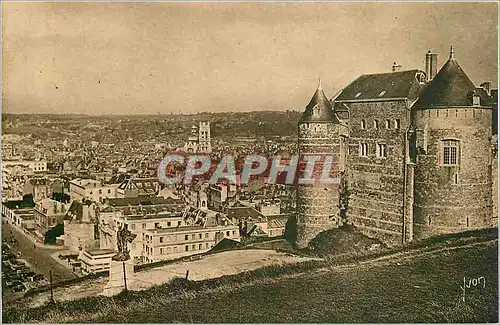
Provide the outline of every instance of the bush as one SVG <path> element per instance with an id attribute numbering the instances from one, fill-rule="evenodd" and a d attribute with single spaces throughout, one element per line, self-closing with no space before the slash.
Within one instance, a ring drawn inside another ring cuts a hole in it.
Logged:
<path id="1" fill-rule="evenodd" d="M 321 232 L 309 243 L 308 250 L 315 255 L 323 256 L 345 254 L 360 254 L 385 246 L 381 241 L 367 236 L 357 231 L 354 226 L 346 224 L 341 227 L 328 230 Z"/>

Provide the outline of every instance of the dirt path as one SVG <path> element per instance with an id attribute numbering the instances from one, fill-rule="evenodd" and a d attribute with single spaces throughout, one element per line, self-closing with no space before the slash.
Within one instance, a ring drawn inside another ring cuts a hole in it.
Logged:
<path id="1" fill-rule="evenodd" d="M 167 282 L 176 277 L 181 277 L 185 276 L 187 270 L 189 270 L 189 279 L 196 281 L 211 279 L 227 275 L 231 275 L 273 265 L 277 265 L 292 264 L 303 261 L 312 260 L 312 258 L 301 257 L 283 253 L 279 253 L 273 250 L 247 249 L 249 250 L 242 250 L 230 251 L 206 256 L 199 260 L 179 263 L 169 265 L 152 269 L 148 271 L 140 272 L 135 274 L 130 286 L 130 290 L 141 290 L 146 289 L 154 285 L 159 285 Z"/>

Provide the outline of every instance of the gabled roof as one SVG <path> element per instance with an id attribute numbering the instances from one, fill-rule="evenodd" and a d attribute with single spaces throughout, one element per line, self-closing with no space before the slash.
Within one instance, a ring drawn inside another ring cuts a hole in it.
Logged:
<path id="1" fill-rule="evenodd" d="M 300 119 L 299 123 L 316 122 L 320 122 L 341 123 L 335 114 L 334 114 L 332 106 L 330 102 L 323 92 L 320 81 L 319 86 L 314 94 L 311 99 Z"/>
<path id="2" fill-rule="evenodd" d="M 415 105 L 416 108 L 441 107 L 472 106 L 472 94 L 475 93 L 481 98 L 481 105 L 488 105 L 489 101 L 484 92 L 476 90 L 476 87 L 451 54 L 449 59 L 444 65 L 428 86 L 424 89 Z"/>
<path id="3" fill-rule="evenodd" d="M 72 220 L 74 216 L 77 221 L 81 221 L 83 217 L 83 204 L 77 201 L 73 201 L 64 218 L 64 219 L 68 220 Z"/>
<path id="4" fill-rule="evenodd" d="M 388 99 L 386 98 L 402 99 L 406 98 L 413 99 L 417 98 L 419 92 L 422 86 L 417 78 L 418 74 L 423 73 L 423 71 L 416 69 L 412 70 L 402 71 L 387 73 L 373 74 L 363 75 L 356 79 L 343 90 L 335 100 L 335 101 L 376 99 Z"/>
<path id="5" fill-rule="evenodd" d="M 245 219 L 250 217 L 251 218 L 259 219 L 260 218 L 264 219 L 265 217 L 264 215 L 252 207 L 232 207 L 228 208 L 227 214 L 229 218 L 241 218 Z"/>

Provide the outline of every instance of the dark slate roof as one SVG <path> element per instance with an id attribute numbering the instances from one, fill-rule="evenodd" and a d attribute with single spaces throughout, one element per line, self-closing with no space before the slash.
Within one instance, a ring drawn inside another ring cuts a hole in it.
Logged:
<path id="1" fill-rule="evenodd" d="M 412 99 L 417 98 L 419 92 L 422 87 L 416 77 L 418 73 L 424 73 L 420 70 L 417 69 L 413 70 L 386 73 L 362 75 L 346 87 L 334 101 L 355 100 L 375 99 L 394 98 L 407 98 Z"/>
<path id="2" fill-rule="evenodd" d="M 251 218 L 259 219 L 265 217 L 260 212 L 251 207 L 230 207 L 232 208 L 228 208 L 227 214 L 229 218 L 240 218 L 245 219 L 250 217 Z"/>
<path id="3" fill-rule="evenodd" d="M 77 201 L 73 201 L 71 204 L 71 205 L 66 214 L 64 219 L 68 220 L 72 220 L 72 219 L 74 215 L 77 221 L 81 221 L 83 217 L 83 204 Z"/>
<path id="4" fill-rule="evenodd" d="M 450 58 L 444 65 L 428 86 L 424 90 L 419 97 L 419 99 L 415 105 L 416 108 L 435 107 L 445 107 L 468 106 L 472 106 L 472 93 L 475 92 L 480 96 L 482 105 L 489 103 L 486 92 L 478 91 L 473 83 L 454 58 Z"/>
<path id="5" fill-rule="evenodd" d="M 165 205 L 170 202 L 161 197 L 154 197 L 142 197 L 120 198 L 109 198 L 106 203 L 110 206 L 119 207 L 132 206 L 136 206 L 140 205 L 144 206 L 149 205 Z"/>
<path id="6" fill-rule="evenodd" d="M 24 200 L 15 200 L 11 201 L 3 202 L 2 205 L 3 205 L 10 209 L 22 209 L 33 208 L 35 207 L 35 203 L 31 200 L 32 201 Z"/>
<path id="7" fill-rule="evenodd" d="M 209 250 L 209 253 L 213 253 L 221 251 L 230 250 L 237 248 L 243 245 L 243 244 L 235 240 L 228 238 L 223 238 L 220 242 L 216 244 L 213 248 Z"/>
<path id="8" fill-rule="evenodd" d="M 299 123 L 316 122 L 327 122 L 340 123 L 340 122 L 334 113 L 331 103 L 325 95 L 322 89 L 320 84 L 311 99 L 300 119 Z"/>

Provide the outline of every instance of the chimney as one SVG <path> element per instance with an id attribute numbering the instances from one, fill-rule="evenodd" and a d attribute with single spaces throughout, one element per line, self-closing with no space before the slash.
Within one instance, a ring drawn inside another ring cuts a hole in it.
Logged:
<path id="1" fill-rule="evenodd" d="M 484 82 L 479 86 L 486 90 L 487 94 L 490 95 L 491 95 L 490 93 L 491 83 L 489 82 Z"/>
<path id="2" fill-rule="evenodd" d="M 395 61 L 392 66 L 392 72 L 395 72 L 399 71 L 402 67 L 402 65 L 398 65 Z"/>
<path id="3" fill-rule="evenodd" d="M 438 56 L 436 53 L 431 53 L 430 49 L 426 54 L 426 65 L 425 69 L 426 75 L 426 81 L 431 81 L 435 76 L 437 74 Z"/>

